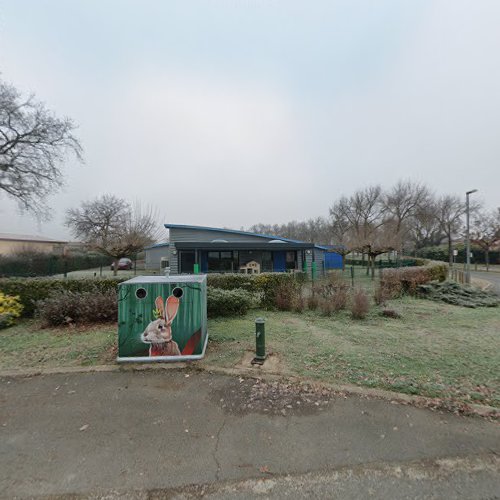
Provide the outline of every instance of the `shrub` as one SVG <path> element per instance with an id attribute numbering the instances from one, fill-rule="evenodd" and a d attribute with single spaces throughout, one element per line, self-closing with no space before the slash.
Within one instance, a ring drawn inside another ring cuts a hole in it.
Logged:
<path id="1" fill-rule="evenodd" d="M 298 296 L 293 306 L 293 311 L 297 312 L 298 313 L 302 313 L 306 307 L 306 301 L 302 296 Z"/>
<path id="2" fill-rule="evenodd" d="M 335 273 L 330 273 L 327 279 L 314 287 L 314 294 L 318 296 L 320 308 L 322 312 L 328 315 L 332 312 L 341 310 L 346 308 L 348 300 L 349 285 L 343 280 L 342 276 Z"/>
<path id="3" fill-rule="evenodd" d="M 351 300 L 351 314 L 353 318 L 358 319 L 364 319 L 368 313 L 370 308 L 369 301 L 368 297 L 366 293 L 363 289 L 358 289 L 353 292 Z"/>
<path id="4" fill-rule="evenodd" d="M 312 310 L 316 310 L 317 309 L 319 305 L 319 301 L 317 297 L 318 296 L 313 295 L 311 296 L 309 296 L 307 300 L 307 305 L 308 309 Z"/>
<path id="5" fill-rule="evenodd" d="M 215 288 L 228 290 L 241 289 L 251 292 L 255 292 L 255 282 L 254 275 L 232 273 L 228 274 L 207 274 L 207 288 Z"/>
<path id="6" fill-rule="evenodd" d="M 68 279 L 32 278 L 5 278 L 0 280 L 0 292 L 11 295 L 19 296 L 20 301 L 24 308 L 22 314 L 23 317 L 33 317 L 35 310 L 35 305 L 37 301 L 46 299 L 52 294 L 58 291 L 77 292 L 96 291 L 103 292 L 111 290 L 116 292 L 119 283 L 126 278 L 114 279 L 80 279 L 76 280 Z"/>
<path id="7" fill-rule="evenodd" d="M 301 290 L 299 286 L 292 286 L 288 283 L 282 282 L 284 283 L 278 283 L 275 290 L 275 296 L 274 303 L 275 307 L 279 310 L 285 311 L 298 310 L 303 310 L 304 306 L 303 300 L 301 296 Z"/>
<path id="8" fill-rule="evenodd" d="M 257 294 L 260 298 L 260 306 L 270 309 L 278 307 L 277 298 L 281 285 L 287 286 L 300 291 L 305 278 L 305 273 L 263 273 L 255 275 L 232 273 L 226 274 L 209 274 L 207 278 L 207 283 L 208 289 L 215 288 L 230 290 L 240 289 Z"/>
<path id="9" fill-rule="evenodd" d="M 337 289 L 331 300 L 332 305 L 334 311 L 339 311 L 345 309 L 347 305 L 348 301 L 349 291 L 349 287 L 345 286 Z"/>
<path id="10" fill-rule="evenodd" d="M 265 308 L 270 309 L 277 307 L 278 294 L 281 294 L 284 288 L 290 289 L 287 293 L 292 296 L 296 297 L 300 296 L 302 285 L 301 278 L 297 278 L 295 274 L 289 273 L 263 273 L 254 276 L 255 291 L 260 294 L 260 305 Z"/>
<path id="11" fill-rule="evenodd" d="M 430 275 L 430 281 L 445 281 L 448 276 L 448 264 L 432 261 L 428 261 L 425 266 L 428 271 Z"/>
<path id="12" fill-rule="evenodd" d="M 330 300 L 322 298 L 320 298 L 318 302 L 318 306 L 321 314 L 325 316 L 330 316 L 334 313 L 334 308 L 333 304 Z"/>
<path id="13" fill-rule="evenodd" d="M 384 287 L 380 285 L 379 285 L 375 287 L 374 296 L 374 300 L 377 305 L 385 305 L 387 301 L 391 298 L 389 295 L 387 287 Z"/>
<path id="14" fill-rule="evenodd" d="M 470 286 L 466 286 L 451 282 L 433 282 L 418 287 L 418 293 L 422 296 L 429 299 L 455 305 L 472 308 L 483 307 L 495 307 L 499 306 L 500 298 L 493 292 L 478 289 Z"/>
<path id="15" fill-rule="evenodd" d="M 36 305 L 36 316 L 42 320 L 45 325 L 54 326 L 73 323 L 86 324 L 100 322 L 108 322 L 117 321 L 118 309 L 118 304 L 116 291 L 112 290 L 100 291 L 96 289 L 95 290 L 82 292 L 62 291 L 56 291 L 47 298 L 43 300 L 38 301 Z"/>
<path id="16" fill-rule="evenodd" d="M 18 296 L 5 295 L 5 294 L 0 292 L 0 329 L 5 328 L 14 324 L 16 318 L 20 317 L 22 312 L 23 308 Z"/>
<path id="17" fill-rule="evenodd" d="M 240 289 L 229 290 L 216 288 L 211 287 L 207 289 L 207 308 L 209 317 L 227 316 L 245 315 L 252 304 L 252 294 L 247 291 Z"/>
<path id="18" fill-rule="evenodd" d="M 405 293 L 412 295 L 416 295 L 418 286 L 435 280 L 440 281 L 445 280 L 448 272 L 446 264 L 430 261 L 423 266 L 392 269 L 386 269 L 382 272 L 380 280 L 380 288 L 378 300 L 386 300 L 397 297 Z"/>

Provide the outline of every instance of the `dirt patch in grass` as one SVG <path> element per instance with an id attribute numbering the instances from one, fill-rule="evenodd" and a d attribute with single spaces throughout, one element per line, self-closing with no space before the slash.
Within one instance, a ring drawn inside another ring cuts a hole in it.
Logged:
<path id="1" fill-rule="evenodd" d="M 309 384 L 294 384 L 282 382 L 268 382 L 246 378 L 231 379 L 230 385 L 222 390 L 215 390 L 210 394 L 214 400 L 220 403 L 225 412 L 236 414 L 246 414 L 250 412 L 281 416 L 314 414 L 322 411 L 329 406 L 335 397 L 345 397 L 345 395 L 328 389 L 316 387 Z"/>

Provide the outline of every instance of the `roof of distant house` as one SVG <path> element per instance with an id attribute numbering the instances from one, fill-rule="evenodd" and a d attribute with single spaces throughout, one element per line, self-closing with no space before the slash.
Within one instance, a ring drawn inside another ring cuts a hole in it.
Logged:
<path id="1" fill-rule="evenodd" d="M 203 230 L 219 232 L 242 235 L 247 236 L 259 237 L 268 239 L 277 240 L 284 242 L 295 243 L 299 244 L 305 242 L 282 237 L 280 236 L 261 234 L 252 232 L 222 228 L 211 227 L 203 226 L 189 225 L 173 224 L 164 224 L 165 228 L 170 229 L 182 229 Z M 313 245 L 317 248 L 325 250 L 325 247 L 320 245 Z"/>
<path id="2" fill-rule="evenodd" d="M 33 242 L 46 243 L 54 243 L 52 244 L 61 243 L 68 243 L 64 240 L 58 240 L 37 235 L 31 235 L 8 233 L 0 233 L 0 240 L 19 241 Z"/>

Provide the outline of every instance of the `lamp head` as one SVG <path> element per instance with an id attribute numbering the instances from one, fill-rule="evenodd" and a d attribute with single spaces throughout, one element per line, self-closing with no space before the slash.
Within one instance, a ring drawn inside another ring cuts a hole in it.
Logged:
<path id="1" fill-rule="evenodd" d="M 467 190 L 466 195 L 468 195 L 472 194 L 478 191 L 477 189 L 473 189 L 473 190 L 468 191 Z"/>

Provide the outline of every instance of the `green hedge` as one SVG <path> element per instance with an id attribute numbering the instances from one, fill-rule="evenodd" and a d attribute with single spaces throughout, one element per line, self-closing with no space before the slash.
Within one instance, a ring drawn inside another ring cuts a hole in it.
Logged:
<path id="1" fill-rule="evenodd" d="M 19 296 L 24 308 L 22 317 L 33 317 L 35 312 L 35 302 L 46 299 L 54 292 L 60 291 L 83 292 L 117 290 L 118 284 L 127 278 L 87 279 L 24 278 L 0 278 L 0 291 L 9 295 Z M 294 290 L 300 290 L 304 279 L 301 273 L 264 273 L 255 275 L 233 274 L 208 274 L 208 289 L 242 290 L 258 298 L 260 306 L 269 309 L 275 308 L 278 291 L 284 286 Z"/>
<path id="2" fill-rule="evenodd" d="M 375 261 L 375 268 L 388 268 L 409 267 L 421 265 L 418 261 L 418 259 L 401 259 L 397 261 L 379 260 Z M 346 265 L 367 266 L 368 260 L 363 261 L 362 259 L 346 259 L 345 262 Z"/>
<path id="3" fill-rule="evenodd" d="M 251 293 L 242 289 L 237 289 L 231 290 L 209 287 L 207 290 L 207 309 L 208 317 L 231 316 L 245 315 L 252 304 L 253 298 Z"/>
<path id="4" fill-rule="evenodd" d="M 424 265 L 401 268 L 387 269 L 382 272 L 380 279 L 380 283 L 382 290 L 386 297 L 391 298 L 399 296 L 403 293 L 407 293 L 412 295 L 416 294 L 418 286 L 432 282 L 441 282 L 447 279 L 448 271 L 448 266 L 444 263 L 432 261 L 427 261 Z"/>
<path id="5" fill-rule="evenodd" d="M 207 286 L 210 288 L 214 288 L 227 290 L 242 289 L 251 292 L 256 292 L 255 281 L 255 275 L 245 274 L 233 274 L 207 274 Z"/>
<path id="6" fill-rule="evenodd" d="M 449 262 L 448 245 L 441 245 L 439 246 L 425 247 L 417 250 L 417 255 L 423 258 L 446 262 Z M 485 264 L 485 251 L 481 248 L 472 244 L 471 249 L 473 255 L 472 264 L 476 263 Z M 464 263 L 466 259 L 466 255 L 465 246 L 462 244 L 456 244 L 453 248 L 457 250 L 458 254 L 455 258 L 456 263 Z M 500 251 L 496 250 L 489 251 L 489 260 L 490 264 L 500 264 Z"/>
<path id="7" fill-rule="evenodd" d="M 208 287 L 230 290 L 241 289 L 258 295 L 260 300 L 260 306 L 271 309 L 276 307 L 276 299 L 279 290 L 285 286 L 298 291 L 306 279 L 306 273 L 298 272 L 300 273 L 264 273 L 251 275 L 247 274 L 209 274 L 207 279 Z"/>
<path id="8" fill-rule="evenodd" d="M 84 292 L 98 291 L 103 292 L 110 290 L 117 290 L 117 285 L 125 278 L 109 279 L 82 279 L 74 280 L 68 279 L 64 280 L 60 279 L 34 278 L 4 278 L 0 280 L 0 291 L 9 295 L 19 296 L 20 300 L 24 307 L 23 313 L 23 317 L 33 317 L 35 312 L 35 303 L 39 300 L 43 300 L 48 298 L 52 294 L 59 291 Z"/>
<path id="9" fill-rule="evenodd" d="M 35 253 L 29 253 L 18 256 L 0 256 L 0 277 L 36 277 L 49 276 L 79 270 L 96 268 L 101 266 L 109 266 L 112 260 L 101 255 L 92 254 L 71 256 L 65 257 L 58 255 L 51 255 Z"/>

